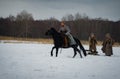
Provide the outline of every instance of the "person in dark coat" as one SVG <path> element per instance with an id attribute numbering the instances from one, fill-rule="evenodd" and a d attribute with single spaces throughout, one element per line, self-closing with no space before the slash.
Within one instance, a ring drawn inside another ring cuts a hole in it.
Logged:
<path id="1" fill-rule="evenodd" d="M 91 33 L 89 37 L 89 51 L 91 51 L 87 54 L 97 55 L 98 53 L 96 47 L 97 41 L 95 36 L 94 33 Z"/>
<path id="2" fill-rule="evenodd" d="M 105 53 L 106 56 L 110 56 L 113 55 L 113 51 L 112 47 L 114 42 L 113 41 L 113 40 L 108 32 L 105 37 L 105 41 L 104 39 L 102 46 L 103 45 L 102 49 L 103 53 Z"/>

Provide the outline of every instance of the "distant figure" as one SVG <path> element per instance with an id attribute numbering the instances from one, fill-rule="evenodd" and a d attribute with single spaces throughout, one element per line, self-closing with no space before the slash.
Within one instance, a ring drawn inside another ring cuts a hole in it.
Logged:
<path id="1" fill-rule="evenodd" d="M 113 43 L 114 43 L 112 38 L 111 37 L 109 33 L 107 33 L 104 40 L 102 45 L 103 45 L 102 49 L 103 53 L 105 53 L 106 56 L 110 56 L 114 54 L 113 53 L 112 47 Z"/>
<path id="2" fill-rule="evenodd" d="M 70 28 L 66 25 L 65 26 L 64 22 L 61 22 L 61 26 L 59 30 L 59 31 L 62 35 L 64 40 L 64 47 L 67 47 L 69 45 L 67 44 L 73 45 L 77 44 L 76 43 L 73 37 L 70 32 L 71 32 Z M 66 36 L 67 36 L 67 37 L 66 38 Z"/>
<path id="3" fill-rule="evenodd" d="M 89 37 L 89 51 L 91 51 L 87 54 L 97 55 L 98 53 L 96 49 L 96 47 L 97 41 L 95 36 L 94 33 L 91 33 Z"/>

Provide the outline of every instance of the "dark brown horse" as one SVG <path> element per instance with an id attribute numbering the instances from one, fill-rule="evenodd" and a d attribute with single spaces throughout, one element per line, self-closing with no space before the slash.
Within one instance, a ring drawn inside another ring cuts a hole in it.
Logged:
<path id="1" fill-rule="evenodd" d="M 73 59 L 76 55 L 78 50 L 78 54 L 79 52 L 81 59 L 82 57 L 81 51 L 78 49 L 78 45 L 80 48 L 83 52 L 84 56 L 86 56 L 87 55 L 85 50 L 80 41 L 76 38 L 73 39 L 77 42 L 76 43 L 75 45 L 68 45 L 67 47 L 63 47 L 64 42 L 63 39 L 63 38 L 60 33 L 55 30 L 54 28 L 50 28 L 46 33 L 46 35 L 52 35 L 52 37 L 54 41 L 54 45 L 51 51 L 51 56 L 53 56 L 53 50 L 56 49 L 56 58 L 58 56 L 58 52 L 59 48 L 68 48 L 72 47 L 74 51 Z"/>

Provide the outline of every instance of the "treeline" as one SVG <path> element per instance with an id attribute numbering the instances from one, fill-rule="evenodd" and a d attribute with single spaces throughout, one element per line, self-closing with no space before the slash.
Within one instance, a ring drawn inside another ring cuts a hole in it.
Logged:
<path id="1" fill-rule="evenodd" d="M 21 37 L 28 38 L 48 38 L 45 34 L 46 30 L 52 27 L 56 28 L 56 30 L 58 30 L 60 26 L 60 21 L 53 17 L 49 19 L 45 20 L 34 20 L 34 19 L 31 14 L 25 11 L 23 11 L 16 16 L 16 17 L 11 15 L 6 18 L 0 18 L 0 35 L 3 36 Z M 110 33 L 112 37 L 113 37 L 116 42 L 120 42 L 120 21 L 115 21 L 117 22 L 107 20 L 107 19 L 98 18 L 94 19 L 90 19 L 87 15 L 81 15 L 78 13 L 77 12 L 74 16 L 70 14 L 65 16 L 63 16 L 62 20 L 65 21 L 66 25 L 70 26 L 71 31 L 74 36 L 82 40 L 88 40 L 90 33 L 94 33 L 96 36 L 98 41 L 99 40 L 103 40 L 106 33 Z"/>

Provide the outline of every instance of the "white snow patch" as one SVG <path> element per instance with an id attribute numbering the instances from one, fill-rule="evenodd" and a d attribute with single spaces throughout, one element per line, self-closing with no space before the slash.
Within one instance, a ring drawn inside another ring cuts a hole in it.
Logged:
<path id="1" fill-rule="evenodd" d="M 74 54 L 72 48 L 66 49 L 62 49 L 62 50 L 61 54 L 59 49 L 58 57 L 55 57 L 55 49 L 54 52 L 54 56 L 52 57 L 50 56 L 50 52 L 53 45 L 51 44 L 34 44 L 14 43 L 16 44 L 8 43 L 0 43 L 0 79 L 120 79 L 120 56 L 120 47 L 113 47 L 113 51 L 114 55 L 110 57 L 104 55 L 101 50 L 101 46 L 97 46 L 97 49 L 100 55 L 101 56 L 95 56 L 89 55 L 86 57 L 80 58 L 79 54 L 74 58 L 72 58 L 73 54 Z M 86 45 L 83 46 L 87 49 L 88 49 L 88 46 Z"/>

